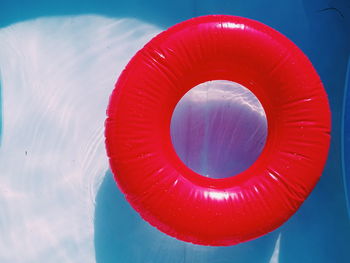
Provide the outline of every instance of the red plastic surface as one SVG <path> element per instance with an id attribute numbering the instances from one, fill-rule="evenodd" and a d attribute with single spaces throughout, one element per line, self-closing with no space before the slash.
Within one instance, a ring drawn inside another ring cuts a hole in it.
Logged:
<path id="1" fill-rule="evenodd" d="M 115 178 L 130 204 L 140 213 L 143 218 L 163 232 L 182 240 L 205 245 L 230 245 L 256 238 L 273 230 L 281 225 L 296 211 L 311 192 L 321 175 L 327 156 L 330 139 L 330 112 L 327 97 L 317 73 L 305 55 L 288 39 L 276 31 L 260 23 L 246 18 L 219 15 L 194 18 L 174 26 L 154 38 L 133 57 L 120 77 L 111 96 L 105 133 L 107 151 Z M 261 102 L 267 115 L 268 135 L 265 148 L 256 162 L 245 171 L 233 177 L 221 179 L 206 178 L 192 171 L 183 164 L 175 152 L 170 139 L 170 123 L 173 111 L 177 103 L 188 90 L 201 83 L 210 80 L 230 80 L 241 84 L 251 90 Z"/>

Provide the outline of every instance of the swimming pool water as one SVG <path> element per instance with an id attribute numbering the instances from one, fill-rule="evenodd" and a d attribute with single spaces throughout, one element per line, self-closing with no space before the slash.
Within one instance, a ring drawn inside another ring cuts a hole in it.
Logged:
<path id="1" fill-rule="evenodd" d="M 303 0 L 233 1 L 161 1 L 157 0 L 145 1 L 136 0 L 122 1 L 20 1 L 0 0 L 0 63 L 1 111 L 0 186 L 0 262 L 95 262 L 100 263 L 119 262 L 123 263 L 208 262 L 224 263 L 241 262 L 283 263 L 306 262 L 349 262 L 350 225 L 347 213 L 341 158 L 341 125 L 346 71 L 350 48 L 350 5 L 346 0 L 329 1 Z M 195 16 L 216 13 L 244 16 L 265 23 L 286 35 L 304 51 L 318 71 L 327 91 L 332 111 L 332 144 L 323 176 L 312 194 L 298 212 L 282 227 L 259 239 L 231 247 L 209 247 L 193 245 L 176 240 L 161 233 L 142 220 L 126 201 L 116 186 L 109 170 L 104 147 L 103 127 L 108 98 L 121 71 L 133 54 L 157 33 L 173 24 Z"/>

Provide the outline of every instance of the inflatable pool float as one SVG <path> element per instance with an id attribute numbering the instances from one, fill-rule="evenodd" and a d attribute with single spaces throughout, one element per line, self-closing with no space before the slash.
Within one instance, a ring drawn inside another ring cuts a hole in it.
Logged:
<path id="1" fill-rule="evenodd" d="M 250 240 L 270 232 L 278 227 L 294 214 L 313 189 L 320 177 L 326 160 L 330 141 L 330 112 L 327 97 L 317 73 L 305 55 L 289 40 L 281 34 L 265 25 L 246 18 L 222 15 L 213 15 L 195 18 L 176 25 L 156 36 L 133 57 L 121 75 L 111 96 L 107 114 L 105 135 L 107 152 L 110 159 L 110 165 L 119 186 L 132 206 L 148 222 L 167 234 L 182 240 L 203 245 L 231 245 Z M 232 177 L 220 179 L 208 178 L 195 173 L 185 165 L 176 154 L 170 138 L 170 122 L 174 108 L 187 91 L 199 84 L 211 80 L 225 80 L 237 82 L 250 90 L 260 101 L 266 113 L 268 125 L 268 134 L 265 146 L 259 158 L 248 169 Z"/>

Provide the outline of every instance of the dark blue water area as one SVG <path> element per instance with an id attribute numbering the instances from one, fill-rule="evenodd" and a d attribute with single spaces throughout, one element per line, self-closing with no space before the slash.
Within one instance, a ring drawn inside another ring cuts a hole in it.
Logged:
<path id="1" fill-rule="evenodd" d="M 344 95 L 345 93 L 344 100 L 344 107 L 343 114 L 344 112 L 343 120 L 343 124 L 342 145 L 342 149 L 343 173 L 344 177 L 346 198 L 349 217 L 350 219 L 350 60 L 349 60 L 347 73 L 345 90 Z"/>
<path id="2" fill-rule="evenodd" d="M 341 128 L 346 70 L 350 49 L 350 2 L 345 0 L 332 1 L 320 0 L 277 0 L 203 1 L 162 1 L 158 0 L 144 1 L 133 0 L 123 1 L 20 1 L 0 0 L 0 28 L 17 22 L 44 16 L 96 14 L 112 17 L 133 17 L 156 25 L 163 28 L 194 16 L 219 13 L 243 16 L 258 20 L 280 31 L 298 45 L 307 55 L 319 73 L 329 97 L 332 114 L 332 141 L 328 160 L 320 182 L 301 208 L 289 221 L 276 231 L 264 237 L 236 246 L 220 248 L 201 247 L 178 241 L 163 234 L 147 224 L 132 210 L 115 184 L 111 174 L 107 172 L 97 195 L 95 215 L 95 241 L 96 259 L 97 263 L 120 262 L 131 263 L 144 262 L 263 262 L 269 262 L 278 234 L 282 235 L 278 261 L 283 263 L 308 262 L 328 263 L 332 262 L 349 263 L 350 233 L 350 225 L 348 217 L 341 159 Z M 349 133 L 345 133 L 344 148 L 347 154 Z M 345 155 L 345 171 L 349 174 L 347 166 L 349 154 Z M 346 121 L 344 127 L 348 127 L 349 121 Z"/>

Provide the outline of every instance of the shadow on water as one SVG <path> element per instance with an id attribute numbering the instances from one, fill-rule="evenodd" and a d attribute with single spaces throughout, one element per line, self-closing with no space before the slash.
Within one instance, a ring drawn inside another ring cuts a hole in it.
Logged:
<path id="1" fill-rule="evenodd" d="M 95 221 L 95 250 L 97 263 L 115 263 L 119 262 L 128 263 L 183 263 L 187 262 L 216 263 L 256 263 L 258 258 L 260 263 L 269 263 L 273 251 L 278 233 L 274 232 L 264 237 L 245 243 L 236 246 L 226 247 L 213 247 L 199 246 L 179 241 L 162 233 L 144 221 L 140 217 L 131 207 L 126 201 L 123 195 L 118 188 L 110 171 L 107 171 L 96 198 Z"/>

